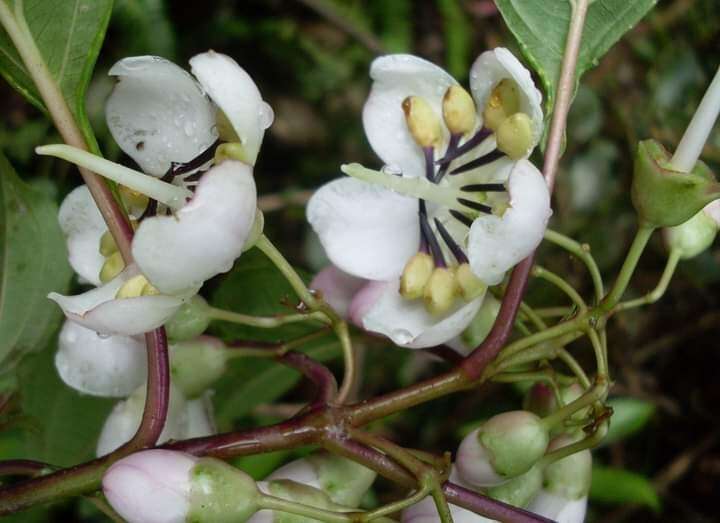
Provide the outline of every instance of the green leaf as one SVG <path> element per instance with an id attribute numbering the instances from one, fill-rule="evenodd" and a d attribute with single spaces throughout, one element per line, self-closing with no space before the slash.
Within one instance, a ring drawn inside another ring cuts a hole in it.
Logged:
<path id="1" fill-rule="evenodd" d="M 174 32 L 168 16 L 165 0 L 117 0 L 114 7 L 112 23 L 114 27 L 120 28 L 123 34 L 123 41 L 121 45 L 125 55 L 138 55 L 149 54 L 161 56 L 174 61 L 176 44 Z"/>
<path id="2" fill-rule="evenodd" d="M 609 504 L 619 504 L 632 503 L 644 505 L 657 512 L 661 510 L 661 503 L 658 495 L 648 478 L 639 474 L 621 469 L 594 465 L 592 473 L 592 482 L 589 496 L 591 500 Z"/>
<path id="3" fill-rule="evenodd" d="M 613 410 L 613 414 L 610 422 L 610 426 L 607 434 L 603 441 L 603 445 L 611 444 L 626 438 L 642 429 L 652 417 L 655 411 L 655 407 L 652 403 L 634 398 L 625 397 L 621 398 L 612 398 L 607 403 Z"/>
<path id="4" fill-rule="evenodd" d="M 83 395 L 66 385 L 60 380 L 54 365 L 55 343 L 43 352 L 26 359 L 19 369 L 20 393 L 22 411 L 32 429 L 24 434 L 25 458 L 35 459 L 66 467 L 88 460 L 94 457 L 97 440 L 100 430 L 114 403 L 114 400 Z"/>
<path id="5" fill-rule="evenodd" d="M 56 82 L 89 143 L 94 146 L 94 138 L 85 114 L 84 98 L 107 27 L 112 10 L 112 0 L 1 0 L 6 2 L 15 13 L 15 17 L 21 27 L 26 25 L 45 62 L 50 73 Z M 37 107 L 44 110 L 44 105 L 27 69 L 7 34 L 0 28 L 0 72 L 7 81 Z"/>
<path id="6" fill-rule="evenodd" d="M 472 38 L 471 27 L 461 4 L 458 0 L 437 0 L 438 9 L 443 18 L 446 50 L 446 57 L 447 69 L 453 77 L 460 79 L 468 76 L 469 69 Z"/>
<path id="7" fill-rule="evenodd" d="M 57 219 L 58 206 L 45 193 L 31 188 L 18 177 L 5 157 L 0 153 L 0 253 L 0 373 L 10 372 L 22 356 L 46 346 L 49 336 L 56 328 L 61 315 L 58 307 L 46 298 L 50 291 L 67 292 L 72 272 L 68 264 L 66 249 Z"/>
<path id="8" fill-rule="evenodd" d="M 507 25 L 518 41 L 524 54 L 541 77 L 547 94 L 546 114 L 550 114 L 553 107 L 571 14 L 571 5 L 569 0 L 549 0 L 539 1 L 517 0 L 495 0 L 497 5 Z M 590 5 L 584 26 L 582 42 L 577 65 L 575 90 L 582 74 L 597 64 L 601 57 L 654 6 L 657 0 L 595 0 Z"/>

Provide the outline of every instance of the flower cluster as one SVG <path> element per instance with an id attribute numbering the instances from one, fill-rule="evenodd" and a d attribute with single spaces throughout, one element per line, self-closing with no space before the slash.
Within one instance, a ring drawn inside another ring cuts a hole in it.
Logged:
<path id="1" fill-rule="evenodd" d="M 372 89 L 363 111 L 363 125 L 371 146 L 386 165 L 378 172 L 353 164 L 342 167 L 349 176 L 329 183 L 315 193 L 308 205 L 307 216 L 334 267 L 316 282 L 330 301 L 342 302 L 352 320 L 365 329 L 388 336 L 398 345 L 417 349 L 445 343 L 459 335 L 479 312 L 487 287 L 501 282 L 505 273 L 537 247 L 551 213 L 548 188 L 540 172 L 527 159 L 540 138 L 543 126 L 540 95 L 527 71 L 508 50 L 500 48 L 481 54 L 470 69 L 470 94 L 443 70 L 424 60 L 410 55 L 391 55 L 376 59 L 371 66 Z"/>

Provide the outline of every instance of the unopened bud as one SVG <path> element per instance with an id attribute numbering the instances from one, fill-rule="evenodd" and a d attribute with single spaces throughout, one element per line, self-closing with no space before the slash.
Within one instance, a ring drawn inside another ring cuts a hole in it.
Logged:
<path id="1" fill-rule="evenodd" d="M 426 309 L 432 314 L 439 315 L 448 311 L 454 303 L 458 288 L 453 269 L 439 267 L 434 269 L 425 287 L 423 296 Z"/>
<path id="2" fill-rule="evenodd" d="M 176 521 L 224 523 L 239 522 L 247 521 L 260 507 L 260 500 L 262 496 L 255 481 L 246 473 L 220 460 L 206 457 L 198 460 L 197 464 L 192 468 L 190 476 L 190 505 L 186 519 Z"/>
<path id="3" fill-rule="evenodd" d="M 173 383 L 183 392 L 186 397 L 192 398 L 198 396 L 214 382 L 222 376 L 226 369 L 227 353 L 226 348 L 222 342 L 214 337 L 201 336 L 193 340 L 171 345 L 170 350 L 170 370 Z"/>
<path id="4" fill-rule="evenodd" d="M 681 259 L 689 259 L 698 255 L 708 249 L 713 242 L 718 232 L 718 225 L 714 219 L 703 210 L 699 212 L 683 224 L 677 226 L 664 229 L 664 238 L 669 249 L 678 251 Z"/>
<path id="5" fill-rule="evenodd" d="M 207 303 L 200 295 L 194 295 L 191 299 L 181 305 L 175 314 L 165 323 L 165 327 L 168 338 L 171 342 L 180 342 L 192 339 L 202 334 L 207 328 L 210 322 L 210 318 L 208 312 L 209 308 Z"/>
<path id="6" fill-rule="evenodd" d="M 106 259 L 99 273 L 99 278 L 102 283 L 106 283 L 114 278 L 124 270 L 125 264 L 120 252 L 115 252 Z"/>
<path id="7" fill-rule="evenodd" d="M 487 287 L 472 271 L 468 263 L 462 263 L 456 270 L 455 276 L 459 289 L 459 291 L 463 298 L 468 302 L 482 295 L 486 291 Z"/>
<path id="8" fill-rule="evenodd" d="M 418 252 L 408 260 L 403 271 L 400 282 L 400 294 L 407 299 L 416 299 L 422 297 L 425 287 L 433 272 L 435 266 L 432 258 L 428 253 Z"/>
<path id="9" fill-rule="evenodd" d="M 527 472 L 513 478 L 499 486 L 492 487 L 487 490 L 487 494 L 492 498 L 511 505 L 522 508 L 526 507 L 542 488 L 543 480 L 542 470 L 539 465 L 535 465 Z"/>
<path id="10" fill-rule="evenodd" d="M 531 121 L 528 115 L 524 113 L 516 113 L 502 121 L 496 131 L 497 148 L 514 160 L 520 159 L 527 156 L 533 146 L 533 134 Z"/>
<path id="11" fill-rule="evenodd" d="M 147 279 L 144 275 L 136 275 L 124 283 L 116 293 L 116 298 L 118 299 L 157 295 L 160 294 L 159 290 L 154 287 Z"/>
<path id="12" fill-rule="evenodd" d="M 443 117 L 446 125 L 451 133 L 464 135 L 470 132 L 474 129 L 477 118 L 475 104 L 470 94 L 464 89 L 457 85 L 453 85 L 448 88 L 443 98 Z"/>
<path id="13" fill-rule="evenodd" d="M 544 489 L 568 499 L 579 499 L 588 495 L 591 482 L 592 470 L 592 458 L 590 450 L 585 449 L 549 464 L 544 470 Z M 578 440 L 581 436 L 560 435 L 551 441 L 548 448 L 548 453 L 567 446 Z"/>
<path id="14" fill-rule="evenodd" d="M 558 402 L 554 391 L 548 384 L 541 382 L 537 382 L 528 391 L 523 402 L 523 409 L 531 412 L 541 417 L 547 416 L 557 410 Z"/>
<path id="15" fill-rule="evenodd" d="M 497 84 L 490 96 L 483 111 L 483 126 L 492 130 L 496 131 L 505 119 L 519 111 L 520 107 L 518 89 L 514 81 L 508 79 L 504 79 Z"/>
<path id="16" fill-rule="evenodd" d="M 442 136 L 440 121 L 432 108 L 426 100 L 417 96 L 409 96 L 402 102 L 402 106 L 410 133 L 417 144 L 423 147 L 433 147 L 439 142 Z"/>

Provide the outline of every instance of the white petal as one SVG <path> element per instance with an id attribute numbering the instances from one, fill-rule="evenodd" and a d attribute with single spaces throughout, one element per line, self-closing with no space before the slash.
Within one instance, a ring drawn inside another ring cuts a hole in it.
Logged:
<path id="1" fill-rule="evenodd" d="M 187 439 L 208 436 L 217 433 L 213 413 L 213 408 L 211 400 L 211 393 L 208 392 L 201 397 L 187 402 L 186 411 L 186 426 L 181 439 Z"/>
<path id="2" fill-rule="evenodd" d="M 240 255 L 252 227 L 256 210 L 256 190 L 251 168 L 241 162 L 226 160 L 203 175 L 197 187 L 194 197 L 173 216 L 157 216 L 143 220 L 133 239 L 132 252 L 138 266 L 152 284 L 162 292 L 174 294 L 200 287 L 204 281 L 220 273 L 230 270 L 236 258 Z"/>
<path id="3" fill-rule="evenodd" d="M 117 334 L 131 336 L 145 333 L 162 325 L 176 312 L 186 299 L 182 297 L 161 295 L 143 296 L 132 298 L 116 299 L 115 296 L 120 287 L 131 277 L 137 273 L 135 266 L 131 266 L 115 278 L 102 286 L 75 296 L 66 296 L 51 292 L 47 297 L 54 301 L 61 307 L 67 318 L 101 334 Z"/>
<path id="4" fill-rule="evenodd" d="M 504 273 L 530 254 L 541 242 L 548 220 L 552 213 L 548 188 L 542 174 L 527 160 L 519 160 L 510 174 L 508 189 L 510 197 L 509 206 L 501 218 L 493 215 L 481 215 L 472 224 L 468 240 L 468 254 L 472 270 L 482 281 L 489 285 L 497 284 L 502 280 Z"/>
<path id="5" fill-rule="evenodd" d="M 122 150 L 136 161 L 144 172 L 160 177 L 169 169 L 171 162 L 189 162 L 217 140 L 217 131 L 215 127 L 215 109 L 190 74 L 171 62 L 155 56 L 127 57 L 118 62 L 110 69 L 109 74 L 118 78 L 118 82 L 108 100 L 106 107 L 106 119 L 112 135 Z"/>
<path id="6" fill-rule="evenodd" d="M 348 313 L 348 317 L 351 323 L 363 329 L 363 318 L 377 302 L 382 296 L 386 290 L 387 282 L 381 281 L 369 281 L 354 296 L 349 306 Z"/>
<path id="7" fill-rule="evenodd" d="M 320 482 L 316 468 L 306 459 L 299 459 L 288 463 L 277 469 L 264 479 L 267 481 L 283 479 L 291 480 L 300 483 L 322 490 L 322 486 Z"/>
<path id="8" fill-rule="evenodd" d="M 350 178 L 341 178 L 322 186 L 310 199 L 307 209 L 307 219 L 317 234 L 332 263 L 346 273 L 362 278 L 374 280 L 386 280 L 400 275 L 408 259 L 419 250 L 418 200 L 394 193 L 378 186 Z"/>
<path id="9" fill-rule="evenodd" d="M 310 288 L 320 292 L 323 300 L 329 304 L 341 317 L 347 318 L 350 304 L 355 295 L 367 282 L 366 280 L 352 276 L 342 271 L 333 265 L 329 265 L 317 274 L 310 283 Z"/>
<path id="10" fill-rule="evenodd" d="M 472 65 L 470 73 L 470 85 L 472 93 L 481 114 L 492 91 L 497 84 L 504 79 L 512 79 L 518 86 L 522 95 L 520 103 L 521 111 L 528 115 L 531 119 L 533 127 L 534 144 L 539 143 L 543 130 L 543 115 L 541 106 L 542 98 L 540 91 L 536 88 L 529 71 L 524 67 L 510 51 L 505 48 L 500 47 L 482 53 Z"/>
<path id="11" fill-rule="evenodd" d="M 65 236 L 70 265 L 81 278 L 94 285 L 100 285 L 99 273 L 105 261 L 99 250 L 100 239 L 107 230 L 106 225 L 86 185 L 80 185 L 65 197 L 60 208 L 58 218 L 60 226 Z"/>
<path id="12" fill-rule="evenodd" d="M 435 502 L 431 496 L 428 496 L 421 501 L 403 511 L 401 519 L 401 523 L 440 523 L 440 518 L 436 508 Z M 451 504 L 449 505 L 454 523 L 489 523 L 495 521 L 458 506 Z"/>
<path id="13" fill-rule="evenodd" d="M 132 393 L 127 399 L 116 404 L 104 424 L 98 442 L 96 453 L 98 457 L 109 453 L 118 448 L 132 438 L 140 424 L 145 403 L 145 386 L 143 385 Z M 166 422 L 158 441 L 158 445 L 170 439 L 182 439 L 187 427 L 187 403 L 184 396 L 172 385 L 170 389 L 169 406 Z"/>
<path id="14" fill-rule="evenodd" d="M 194 56 L 190 61 L 191 70 L 207 93 L 227 117 L 244 146 L 250 164 L 254 165 L 263 137 L 265 129 L 271 125 L 273 118 L 273 112 L 270 106 L 264 102 L 256 85 L 250 76 L 231 57 L 212 51 Z"/>
<path id="15" fill-rule="evenodd" d="M 425 172 L 425 163 L 421 148 L 417 145 L 408 131 L 402 106 L 403 100 L 409 96 L 421 96 L 428 102 L 440 120 L 442 116 L 442 99 L 448 87 L 457 83 L 447 72 L 433 64 L 413 55 L 399 54 L 379 57 L 371 64 L 370 75 L 373 81 L 371 92 L 363 110 L 363 125 L 370 144 L 375 152 L 386 164 L 400 168 L 405 176 L 423 176 Z"/>
<path id="16" fill-rule="evenodd" d="M 482 296 L 467 303 L 459 299 L 449 313 L 438 317 L 431 314 L 426 310 L 422 300 L 407 300 L 399 294 L 399 281 L 395 280 L 387 283 L 381 297 L 363 318 L 363 325 L 366 330 L 383 334 L 389 337 L 397 345 L 409 348 L 423 348 L 436 346 L 442 344 L 460 334 L 470 323 L 482 304 Z"/>
<path id="17" fill-rule="evenodd" d="M 704 207 L 703 212 L 708 216 L 713 219 L 713 220 L 718 227 L 720 227 L 720 200 L 715 200 Z"/>
<path id="18" fill-rule="evenodd" d="M 573 500 L 562 497 L 542 489 L 528 507 L 529 511 L 553 520 L 559 523 L 582 523 L 585 518 L 585 514 L 587 506 L 587 497 L 583 497 L 579 499 Z"/>
<path id="19" fill-rule="evenodd" d="M 147 369 L 145 344 L 141 340 L 125 336 L 102 336 L 70 320 L 66 320 L 60 333 L 58 343 L 58 350 L 55 356 L 55 365 L 62 380 L 68 385 L 84 393 L 98 396 L 123 397 L 128 395 L 146 380 Z"/>

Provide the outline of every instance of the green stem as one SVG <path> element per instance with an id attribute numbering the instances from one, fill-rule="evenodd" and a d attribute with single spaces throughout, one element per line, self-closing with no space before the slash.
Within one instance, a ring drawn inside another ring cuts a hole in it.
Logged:
<path id="1" fill-rule="evenodd" d="M 553 230 L 547 229 L 544 236 L 545 239 L 563 248 L 577 257 L 584 263 L 592 279 L 596 299 L 599 303 L 604 294 L 604 285 L 600 271 L 590 251 L 590 246 L 587 244 L 581 244 L 571 238 Z"/>
<path id="2" fill-rule="evenodd" d="M 528 319 L 534 324 L 537 330 L 541 331 L 547 328 L 547 325 L 544 321 L 528 304 L 523 301 L 520 305 L 520 312 Z"/>
<path id="3" fill-rule="evenodd" d="M 568 316 L 574 312 L 574 307 L 545 307 L 543 308 L 535 308 L 534 311 L 537 316 L 541 318 L 548 318 L 561 317 Z"/>
<path id="4" fill-rule="evenodd" d="M 560 360 L 564 362 L 567 367 L 574 373 L 579 380 L 581 385 L 586 389 L 590 387 L 591 383 L 587 375 L 582 367 L 566 349 L 560 348 L 557 353 Z"/>
<path id="5" fill-rule="evenodd" d="M 578 411 L 583 409 L 602 399 L 606 396 L 608 387 L 606 380 L 599 378 L 595 385 L 581 396 L 575 400 L 560 408 L 542 419 L 543 425 L 549 430 L 556 428 L 559 425 L 567 418 L 571 416 Z"/>
<path id="6" fill-rule="evenodd" d="M 330 323 L 326 315 L 322 312 L 301 313 L 284 315 L 273 317 L 262 317 L 249 315 L 212 307 L 208 307 L 207 312 L 210 319 L 219 320 L 250 326 L 264 328 L 273 328 L 292 323 L 308 321 L 316 321 L 328 324 Z"/>
<path id="7" fill-rule="evenodd" d="M 534 276 L 545 280 L 554 285 L 569 297 L 576 306 L 583 312 L 587 310 L 587 306 L 582 298 L 573 287 L 558 275 L 540 266 L 537 265 L 533 267 L 532 274 Z"/>
<path id="8" fill-rule="evenodd" d="M 589 328 L 587 334 L 592 344 L 596 359 L 597 371 L 599 376 L 609 376 L 609 371 L 606 351 L 604 345 L 595 329 Z"/>
<path id="9" fill-rule="evenodd" d="M 317 520 L 329 523 L 348 523 L 353 520 L 349 515 L 338 512 L 331 511 L 318 508 L 269 495 L 263 494 L 259 500 L 259 506 L 263 509 L 274 510 L 306 517 L 312 520 Z"/>
<path id="10" fill-rule="evenodd" d="M 509 344 L 501 351 L 495 361 L 495 363 L 499 363 L 529 347 L 554 339 L 574 331 L 582 331 L 586 324 L 586 319 L 584 315 L 569 321 L 556 325 L 545 330 L 526 337 Z"/>
<path id="11" fill-rule="evenodd" d="M 547 454 L 537 463 L 542 468 L 571 455 L 584 450 L 593 448 L 607 435 L 608 420 L 604 420 L 599 427 L 597 427 L 593 433 L 587 437 L 579 441 L 555 450 Z"/>
<path id="12" fill-rule="evenodd" d="M 660 299 L 665 293 L 677 267 L 681 257 L 681 252 L 677 249 L 673 249 L 669 254 L 666 265 L 657 286 L 649 293 L 642 297 L 624 302 L 618 303 L 614 310 L 619 311 L 654 303 Z"/>
<path id="13" fill-rule="evenodd" d="M 654 227 L 645 224 L 641 224 L 638 229 L 616 281 L 610 292 L 601 302 L 595 311 L 599 315 L 603 315 L 608 313 L 617 305 L 625 291 L 637 265 L 640 257 L 655 229 Z"/>

